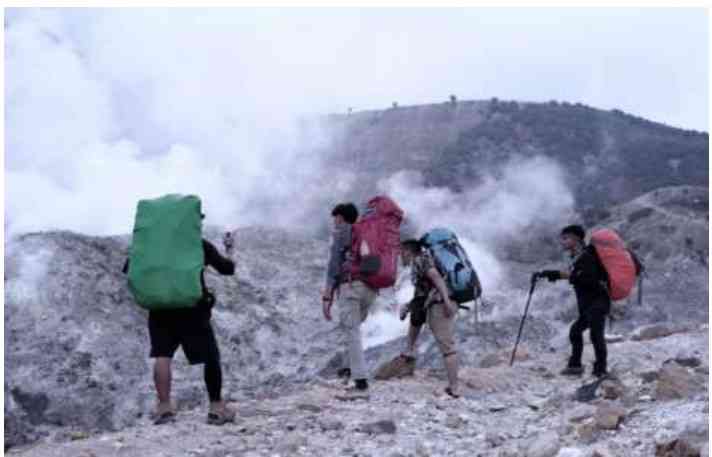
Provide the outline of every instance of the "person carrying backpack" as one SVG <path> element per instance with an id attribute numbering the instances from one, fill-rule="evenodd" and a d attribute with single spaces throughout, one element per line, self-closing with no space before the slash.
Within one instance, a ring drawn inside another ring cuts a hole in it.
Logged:
<path id="1" fill-rule="evenodd" d="M 403 266 L 411 266 L 411 279 L 415 288 L 414 296 L 408 306 L 401 310 L 401 321 L 410 312 L 410 323 L 407 341 L 407 349 L 401 356 L 405 363 L 415 365 L 415 345 L 423 324 L 427 321 L 443 356 L 448 379 L 448 385 L 445 389 L 446 393 L 454 398 L 459 398 L 457 355 L 454 334 L 454 326 L 458 308 L 457 303 L 452 300 L 450 291 L 443 277 L 438 270 L 432 256 L 420 240 L 410 239 L 401 242 L 401 255 Z"/>
<path id="2" fill-rule="evenodd" d="M 200 200 L 192 196 L 169 195 L 158 199 L 139 202 L 130 254 L 122 270 L 129 276 L 129 285 L 139 305 L 149 310 L 148 323 L 150 342 L 150 357 L 155 359 L 153 373 L 158 402 L 154 424 L 158 425 L 175 421 L 175 411 L 171 401 L 171 361 L 177 349 L 180 345 L 190 365 L 204 364 L 204 379 L 210 403 L 207 422 L 215 426 L 234 421 L 236 413 L 222 399 L 222 372 L 218 346 L 210 320 L 215 297 L 205 286 L 204 267 L 211 266 L 222 275 L 235 275 L 235 262 L 221 255 L 216 247 L 201 236 L 201 222 L 204 216 L 200 211 Z M 192 297 L 175 288 L 193 282 L 198 293 Z M 191 272 L 183 277 L 181 268 L 189 264 Z"/>
<path id="3" fill-rule="evenodd" d="M 582 364 L 583 342 L 583 332 L 590 328 L 590 337 L 595 353 L 595 361 L 593 367 L 592 374 L 597 377 L 603 377 L 607 375 L 607 350 L 605 338 L 605 320 L 611 309 L 611 298 L 609 294 L 609 281 L 608 274 L 593 244 L 585 245 L 585 229 L 579 225 L 570 225 L 563 228 L 560 234 L 560 240 L 562 247 L 570 253 L 571 262 L 568 271 L 546 270 L 534 274 L 536 278 L 545 278 L 552 282 L 563 279 L 567 279 L 573 287 L 577 298 L 579 317 L 570 327 L 569 337 L 572 348 L 572 353 L 569 359 L 567 366 L 560 374 L 570 376 L 580 376 L 585 372 Z"/>
<path id="4" fill-rule="evenodd" d="M 388 197 L 378 196 L 369 201 L 364 215 L 358 220 L 358 211 L 353 203 L 338 204 L 332 211 L 334 227 L 327 272 L 325 289 L 322 294 L 323 313 L 326 320 L 332 321 L 331 309 L 335 297 L 338 298 L 340 325 L 344 341 L 344 354 L 339 374 L 354 379 L 354 386 L 350 391 L 360 396 L 366 396 L 368 389 L 368 374 L 360 331 L 362 322 L 367 318 L 369 311 L 375 300 L 379 289 L 392 286 L 395 282 L 399 243 L 399 227 L 403 217 L 403 211 Z"/>

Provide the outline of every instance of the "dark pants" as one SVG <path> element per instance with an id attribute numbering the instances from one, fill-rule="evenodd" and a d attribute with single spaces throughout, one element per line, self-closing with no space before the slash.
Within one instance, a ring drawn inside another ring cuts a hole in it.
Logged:
<path id="1" fill-rule="evenodd" d="M 595 355 L 594 372 L 605 372 L 607 368 L 607 351 L 605 339 L 605 323 L 607 312 L 606 307 L 592 306 L 580 312 L 579 318 L 571 325 L 569 337 L 572 347 L 572 353 L 569 363 L 569 367 L 579 367 L 582 365 L 583 341 L 583 332 L 590 328 L 590 338 L 594 348 Z"/>

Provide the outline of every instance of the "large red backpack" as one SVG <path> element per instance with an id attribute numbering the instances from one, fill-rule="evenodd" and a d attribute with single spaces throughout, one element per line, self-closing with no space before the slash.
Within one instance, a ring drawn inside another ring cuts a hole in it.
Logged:
<path id="1" fill-rule="evenodd" d="M 611 300 L 621 300 L 629 296 L 634 286 L 636 278 L 636 265 L 631 254 L 626 248 L 620 236 L 614 231 L 610 229 L 600 229 L 592 232 L 590 242 L 594 247 L 598 256 L 608 275 L 609 281 L 609 292 Z"/>
<path id="2" fill-rule="evenodd" d="M 352 241 L 351 252 L 353 260 L 351 268 L 351 278 L 361 280 L 374 289 L 380 289 L 394 286 L 396 279 L 398 258 L 400 251 L 400 227 L 403 217 L 403 212 L 395 202 L 386 196 L 376 196 L 369 201 L 365 212 L 359 220 L 352 226 Z"/>

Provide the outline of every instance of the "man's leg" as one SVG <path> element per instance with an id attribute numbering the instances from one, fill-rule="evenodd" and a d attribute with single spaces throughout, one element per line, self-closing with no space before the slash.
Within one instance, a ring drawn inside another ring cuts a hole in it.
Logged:
<path id="1" fill-rule="evenodd" d="M 590 324 L 590 337 L 594 350 L 596 359 L 594 364 L 593 375 L 600 376 L 607 374 L 607 350 L 605 338 L 605 324 L 606 314 L 604 314 L 602 310 L 592 309 L 591 311 Z"/>
<path id="2" fill-rule="evenodd" d="M 588 320 L 584 315 L 580 315 L 578 319 L 573 323 L 570 329 L 569 336 L 572 348 L 572 353 L 570 357 L 566 368 L 561 373 L 562 375 L 579 376 L 583 374 L 584 370 L 581 362 L 583 351 L 583 333 L 589 326 Z"/>
<path id="3" fill-rule="evenodd" d="M 222 373 L 220 361 L 215 359 L 212 359 L 204 364 L 204 378 L 209 398 L 211 411 L 220 409 L 224 406 L 221 395 L 222 383 Z"/>
<path id="4" fill-rule="evenodd" d="M 422 326 L 415 326 L 411 323 L 409 326 L 407 337 L 407 344 L 406 349 L 403 353 L 403 355 L 414 358 L 416 353 L 416 345 Z"/>
<path id="5" fill-rule="evenodd" d="M 186 336 L 183 341 L 183 350 L 190 364 L 204 364 L 204 379 L 210 403 L 208 417 L 208 424 L 219 425 L 233 421 L 235 417 L 235 412 L 226 406 L 221 396 L 222 384 L 222 377 L 221 360 L 219 350 L 212 326 L 209 320 L 204 320 L 192 328 L 186 328 Z"/>
<path id="6" fill-rule="evenodd" d="M 421 329 L 427 318 L 427 311 L 424 306 L 424 298 L 417 297 L 412 300 L 410 306 L 410 324 L 407 337 L 407 345 L 406 350 L 402 355 L 415 358 L 417 352 L 416 349 L 416 345 Z"/>
<path id="7" fill-rule="evenodd" d="M 179 344 L 179 340 L 176 335 L 176 330 L 170 315 L 159 314 L 152 312 L 149 313 L 148 326 L 151 348 L 150 355 L 154 360 L 153 374 L 154 384 L 158 399 L 156 423 L 164 423 L 170 419 L 168 413 L 173 413 L 173 407 L 171 403 L 171 387 L 172 377 L 171 368 L 172 358 Z"/>
<path id="8" fill-rule="evenodd" d="M 348 352 L 352 377 L 355 381 L 358 389 L 364 390 L 368 388 L 367 380 L 368 376 L 363 348 L 360 328 L 362 323 L 367 316 L 371 305 L 375 299 L 376 294 L 360 281 L 355 281 L 342 288 L 342 301 L 340 305 L 344 306 L 347 314 L 345 319 L 346 331 L 348 336 L 349 346 Z"/>
<path id="9" fill-rule="evenodd" d="M 583 341 L 583 332 L 589 327 L 588 320 L 581 314 L 578 319 L 571 325 L 569 336 L 572 348 L 572 353 L 568 363 L 568 367 L 582 367 Z"/>
<path id="10" fill-rule="evenodd" d="M 454 396 L 459 395 L 458 364 L 454 334 L 454 328 L 456 316 L 456 312 L 449 317 L 445 316 L 442 303 L 436 303 L 429 306 L 428 317 L 428 323 L 442 353 L 445 367 L 448 379 L 448 384 L 449 393 Z"/>
<path id="11" fill-rule="evenodd" d="M 154 383 L 158 398 L 158 413 L 159 415 L 170 410 L 171 406 L 170 400 L 172 375 L 171 370 L 171 358 L 167 357 L 156 357 L 154 364 Z"/>

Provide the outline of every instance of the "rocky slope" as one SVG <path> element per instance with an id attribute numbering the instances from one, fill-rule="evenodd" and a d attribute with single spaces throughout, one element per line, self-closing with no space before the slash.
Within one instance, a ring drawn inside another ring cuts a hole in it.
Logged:
<path id="1" fill-rule="evenodd" d="M 154 402 L 145 313 L 134 304 L 121 269 L 127 253 L 129 237 L 95 238 L 67 232 L 26 234 L 5 244 L 5 446 L 25 455 L 106 455 L 109 451 L 125 455 L 226 455 L 294 453 L 341 455 L 349 448 L 356 454 L 381 455 L 375 447 L 388 449 L 387 455 L 443 455 L 450 445 L 456 450 L 474 449 L 482 455 L 515 455 L 545 429 L 557 432 L 556 443 L 588 452 L 594 448 L 578 440 L 579 428 L 596 445 L 604 443 L 614 448 L 638 440 L 631 455 L 649 455 L 659 433 L 680 434 L 689 414 L 694 422 L 707 406 L 707 329 L 699 324 L 708 321 L 707 202 L 703 188 L 666 188 L 610 210 L 608 225 L 620 230 L 625 239 L 635 242 L 648 267 L 644 303 L 624 305 L 610 331 L 626 340 L 611 346 L 611 364 L 629 393 L 621 400 L 627 416 L 618 432 L 598 432 L 585 422 L 568 427 L 563 417 L 576 405 L 568 398 L 578 383 L 550 376 L 563 364 L 568 351 L 567 326 L 575 316 L 574 298 L 566 284 L 538 284 L 522 338 L 527 358 L 512 369 L 499 365 L 511 348 L 526 297 L 528 277 L 533 270 L 553 266 L 551 261 L 503 263 L 505 281 L 485 289 L 485 304 L 475 325 L 473 312 L 463 312 L 457 324 L 459 355 L 468 387 L 466 399 L 449 403 L 439 394 L 443 381 L 440 356 L 429 331 L 422 336 L 416 379 L 376 384 L 369 403 L 343 404 L 336 400 L 339 335 L 334 323 L 324 322 L 318 301 L 327 246 L 325 241 L 258 226 L 236 231 L 236 277 L 206 276 L 219 299 L 213 314 L 224 366 L 226 397 L 237 404 L 242 414 L 238 425 L 213 430 L 202 423 L 206 402 L 200 368 L 188 366 L 182 354 L 175 357 L 174 394 L 182 415 L 176 428 L 146 428 Z M 376 313 L 365 322 L 368 363 L 374 368 L 400 351 L 406 327 L 394 318 L 391 304 L 408 300 L 406 289 L 380 296 Z M 657 395 L 654 379 L 666 376 L 671 371 L 671 389 L 685 389 L 682 400 L 649 401 Z M 394 421 L 397 432 L 370 437 L 354 429 L 380 419 Z M 663 362 L 673 358 L 688 366 L 664 369 Z M 208 227 L 205 236 L 218 243 L 220 230 Z"/>
<path id="2" fill-rule="evenodd" d="M 419 370 L 415 377 L 374 383 L 369 399 L 346 402 L 338 398 L 343 388 L 340 381 L 316 378 L 291 393 L 267 392 L 255 398 L 234 403 L 239 413 L 236 423 L 217 428 L 204 423 L 204 410 L 182 408 L 174 425 L 154 426 L 145 418 L 139 419 L 136 426 L 116 433 L 102 433 L 91 436 L 78 429 L 69 434 L 71 442 L 41 444 L 11 451 L 8 455 L 39 457 L 124 455 L 129 456 L 202 456 L 206 457 L 322 455 L 327 456 L 472 456 L 503 457 L 676 456 L 684 454 L 660 452 L 667 446 L 672 449 L 688 446 L 699 453 L 683 455 L 708 455 L 708 327 L 699 326 L 685 333 L 642 341 L 627 340 L 609 345 L 613 365 L 621 367 L 617 380 L 603 383 L 590 403 L 575 400 L 577 388 L 591 380 L 573 380 L 553 374 L 562 364 L 561 354 L 521 352 L 523 358 L 512 367 L 502 364 L 465 368 L 462 373 L 463 398 L 454 400 L 442 394 L 443 378 L 438 370 Z M 587 346 L 585 357 L 592 358 Z"/>

